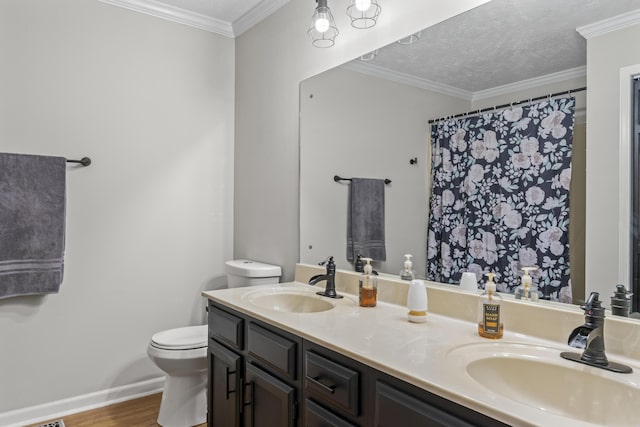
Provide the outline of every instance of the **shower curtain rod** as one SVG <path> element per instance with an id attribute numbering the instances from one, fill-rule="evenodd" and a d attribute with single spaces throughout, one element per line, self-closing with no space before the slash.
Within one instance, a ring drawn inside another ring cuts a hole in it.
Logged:
<path id="1" fill-rule="evenodd" d="M 568 95 L 586 90 L 587 86 L 550 94 L 542 96 L 526 99 L 519 101 L 487 108 L 469 111 L 464 113 L 432 119 L 428 120 L 428 124 L 431 124 L 445 120 L 469 116 L 478 115 L 484 112 L 490 111 L 494 111 L 505 108 L 528 103 L 544 99 L 556 97 L 564 95 Z"/>

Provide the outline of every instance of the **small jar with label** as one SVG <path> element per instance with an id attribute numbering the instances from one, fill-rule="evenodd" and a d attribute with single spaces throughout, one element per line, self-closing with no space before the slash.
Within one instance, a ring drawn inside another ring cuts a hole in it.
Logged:
<path id="1" fill-rule="evenodd" d="M 501 314 L 501 304 L 503 299 L 496 291 L 496 285 L 493 279 L 495 273 L 487 273 L 489 279 L 485 286 L 484 292 L 479 296 L 478 313 L 478 322 L 477 329 L 478 333 L 481 337 L 493 339 L 498 339 L 502 338 L 504 329 Z"/>

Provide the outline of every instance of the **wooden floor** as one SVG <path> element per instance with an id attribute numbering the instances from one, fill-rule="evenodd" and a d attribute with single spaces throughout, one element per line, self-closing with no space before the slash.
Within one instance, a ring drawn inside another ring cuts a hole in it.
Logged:
<path id="1" fill-rule="evenodd" d="M 62 418 L 66 427 L 155 427 L 159 426 L 156 421 L 159 410 L 161 398 L 161 394 L 155 394 L 149 396 L 116 404 L 76 414 L 64 416 Z M 47 423 L 46 421 L 28 427 L 38 426 Z M 207 423 L 196 426 L 199 427 L 205 427 Z M 61 418 L 57 418 L 49 421 L 56 421 Z"/>

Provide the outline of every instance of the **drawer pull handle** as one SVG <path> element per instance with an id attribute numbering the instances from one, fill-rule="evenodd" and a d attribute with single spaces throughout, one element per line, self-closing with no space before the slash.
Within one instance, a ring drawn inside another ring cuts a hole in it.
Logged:
<path id="1" fill-rule="evenodd" d="M 229 380 L 230 375 L 235 375 L 237 371 L 231 371 L 228 366 L 224 368 L 226 369 L 226 399 L 228 400 L 230 396 L 231 393 L 235 393 L 237 389 L 230 390 L 230 378 Z"/>
<path id="2" fill-rule="evenodd" d="M 328 385 L 324 383 L 320 380 L 320 377 L 314 377 L 306 376 L 306 379 L 320 387 L 322 389 L 330 393 L 330 394 L 334 394 L 336 387 L 336 385 Z"/>

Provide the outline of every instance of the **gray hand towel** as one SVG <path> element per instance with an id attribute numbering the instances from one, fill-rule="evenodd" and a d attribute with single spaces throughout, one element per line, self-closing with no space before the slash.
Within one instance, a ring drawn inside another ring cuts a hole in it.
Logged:
<path id="1" fill-rule="evenodd" d="M 63 260 L 65 241 L 65 203 L 66 181 L 66 158 L 56 157 L 0 153 L 0 299 L 20 295 L 57 293 L 63 278 Z"/>
<path id="2" fill-rule="evenodd" d="M 355 260 L 358 254 L 376 261 L 386 261 L 385 236 L 385 214 L 384 197 L 385 185 L 383 180 L 377 179 L 352 178 L 349 190 L 347 233 L 347 259 L 351 261 Z"/>

